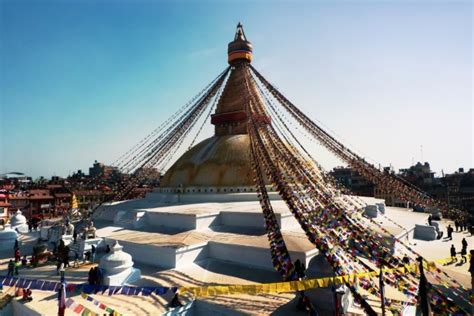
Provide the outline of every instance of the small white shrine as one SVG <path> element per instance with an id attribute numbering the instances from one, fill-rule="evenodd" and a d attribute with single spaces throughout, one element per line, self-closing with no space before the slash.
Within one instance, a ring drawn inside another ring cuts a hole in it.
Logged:
<path id="1" fill-rule="evenodd" d="M 24 216 L 20 210 L 17 210 L 17 211 L 14 216 L 10 219 L 10 222 L 12 229 L 17 231 L 20 233 L 28 233 L 28 231 L 29 231 L 26 217 Z"/>
<path id="2" fill-rule="evenodd" d="M 116 286 L 135 281 L 141 278 L 141 273 L 139 269 L 133 268 L 134 263 L 131 255 L 121 250 L 124 248 L 117 241 L 114 246 L 111 248 L 111 252 L 102 257 L 99 264 L 99 268 L 102 270 L 103 276 L 103 285 L 114 285 Z"/>

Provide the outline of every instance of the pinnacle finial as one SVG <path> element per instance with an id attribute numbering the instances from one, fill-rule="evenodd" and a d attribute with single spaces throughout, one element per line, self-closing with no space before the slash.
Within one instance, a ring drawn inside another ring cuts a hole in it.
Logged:
<path id="1" fill-rule="evenodd" d="M 234 39 L 234 40 L 238 40 L 239 39 L 245 41 L 246 41 L 245 32 L 244 34 L 243 26 L 240 21 L 239 21 L 236 29 L 236 33 Z"/>
<path id="2" fill-rule="evenodd" d="M 235 61 L 240 61 L 244 60 L 251 63 L 252 57 L 252 47 L 251 43 L 247 40 L 243 29 L 243 25 L 239 22 L 237 25 L 235 36 L 233 41 L 229 43 L 228 48 L 228 62 L 232 64 Z"/>

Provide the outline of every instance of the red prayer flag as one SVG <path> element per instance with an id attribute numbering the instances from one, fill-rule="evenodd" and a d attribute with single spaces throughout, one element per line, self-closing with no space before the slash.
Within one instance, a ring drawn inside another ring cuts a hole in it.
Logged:
<path id="1" fill-rule="evenodd" d="M 84 306 L 80 304 L 76 307 L 75 307 L 73 311 L 76 313 L 80 313 L 84 310 Z"/>

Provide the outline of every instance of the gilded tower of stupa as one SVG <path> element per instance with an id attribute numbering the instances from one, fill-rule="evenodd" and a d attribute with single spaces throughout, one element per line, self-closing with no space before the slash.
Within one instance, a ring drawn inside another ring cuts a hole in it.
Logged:
<path id="1" fill-rule="evenodd" d="M 200 192 L 206 188 L 206 192 L 236 192 L 252 190 L 254 183 L 252 175 L 249 152 L 250 148 L 249 137 L 247 133 L 248 110 L 248 103 L 242 90 L 242 83 L 246 76 L 250 76 L 247 66 L 251 63 L 253 47 L 246 37 L 242 26 L 239 22 L 234 40 L 228 44 L 228 62 L 232 69 L 216 108 L 215 112 L 211 117 L 211 122 L 215 127 L 214 136 L 207 139 L 193 147 L 179 158 L 164 175 L 161 185 L 162 188 L 194 188 Z M 259 97 L 256 87 L 252 80 L 248 80 L 250 92 Z"/>

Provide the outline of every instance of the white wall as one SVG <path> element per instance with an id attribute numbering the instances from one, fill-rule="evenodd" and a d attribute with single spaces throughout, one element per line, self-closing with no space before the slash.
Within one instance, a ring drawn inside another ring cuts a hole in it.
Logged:
<path id="1" fill-rule="evenodd" d="M 209 257 L 213 258 L 232 262 L 248 266 L 252 266 L 265 269 L 273 270 L 273 266 L 272 264 L 270 250 L 266 248 L 251 247 L 240 245 L 226 244 L 210 241 L 208 244 Z"/>
<path id="2" fill-rule="evenodd" d="M 175 213 L 153 212 L 147 212 L 147 224 L 151 226 L 164 226 L 176 228 L 181 228 L 185 229 L 192 230 L 196 229 L 196 214 L 181 214 Z"/>
<path id="3" fill-rule="evenodd" d="M 176 268 L 184 267 L 196 261 L 204 259 L 208 257 L 208 251 L 207 242 L 200 244 L 176 249 L 175 256 Z"/>
<path id="4" fill-rule="evenodd" d="M 171 247 L 159 247 L 151 245 L 141 244 L 120 240 L 119 243 L 123 246 L 123 250 L 131 255 L 134 262 L 138 262 L 170 269 L 175 267 L 176 261 L 175 248 Z M 109 244 L 114 244 L 116 240 L 107 238 L 106 241 Z"/>
<path id="5" fill-rule="evenodd" d="M 263 213 L 259 212 L 252 213 L 244 212 L 232 212 L 224 211 L 226 212 L 221 212 L 220 217 L 222 225 L 233 226 L 254 227 L 259 228 L 263 228 L 265 224 L 264 223 Z"/>

